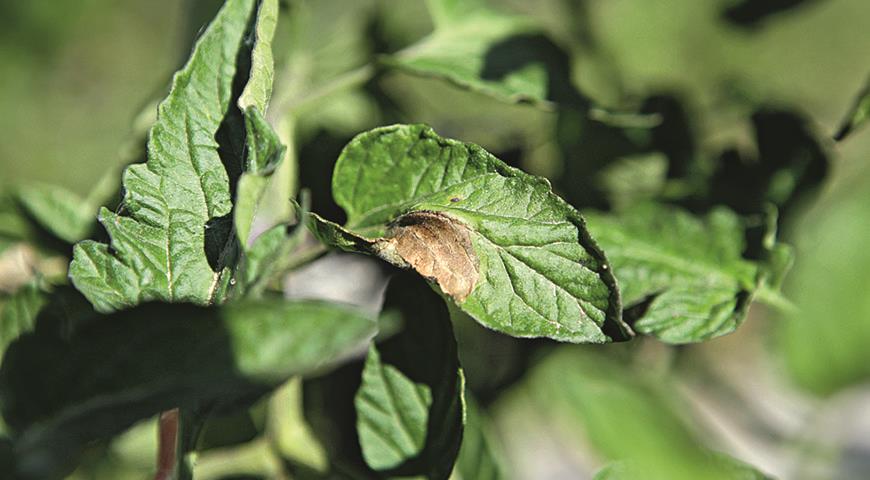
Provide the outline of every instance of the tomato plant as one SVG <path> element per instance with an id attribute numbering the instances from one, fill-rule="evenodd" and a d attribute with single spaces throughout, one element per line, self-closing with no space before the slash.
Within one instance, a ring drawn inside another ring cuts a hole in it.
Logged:
<path id="1" fill-rule="evenodd" d="M 199 34 L 164 98 L 144 109 L 121 162 L 107 163 L 86 196 L 56 185 L 21 182 L 2 196 L 0 409 L 4 422 L 0 463 L 9 478 L 422 478 L 443 479 L 554 478 L 547 460 L 592 452 L 563 478 L 629 479 L 766 478 L 774 463 L 759 465 L 707 435 L 685 382 L 716 375 L 691 368 L 709 341 L 734 333 L 752 311 L 764 324 L 788 317 L 777 347 L 797 383 L 820 395 L 865 380 L 866 302 L 849 311 L 866 274 L 855 232 L 867 231 L 860 185 L 842 199 L 825 197 L 814 217 L 827 219 L 825 242 L 842 242 L 841 256 L 815 250 L 801 235 L 803 214 L 816 199 L 844 142 L 857 136 L 870 111 L 866 87 L 835 130 L 801 110 L 799 93 L 763 100 L 778 85 L 752 65 L 753 34 L 778 18 L 811 8 L 796 2 L 769 10 L 747 1 L 724 7 L 705 35 L 735 45 L 729 52 L 698 44 L 699 51 L 737 62 L 702 71 L 669 50 L 671 39 L 632 43 L 627 54 L 607 15 L 622 7 L 550 0 L 538 6 L 474 0 L 406 2 L 226 0 Z M 837 300 L 846 323 L 828 329 L 851 332 L 856 345 L 842 345 L 813 326 L 826 311 L 819 292 Z M 660 20 L 649 6 L 622 18 L 634 33 Z M 513 437 L 547 452 L 524 468 Z M 853 284 L 850 294 L 819 272 L 827 268 Z M 534 443 L 541 430 L 568 452 Z M 799 266 L 789 291 L 781 288 L 796 257 Z M 811 247 L 797 251 L 780 237 L 782 232 Z M 651 66 L 636 62 L 638 52 L 655 56 Z M 824 208 L 852 213 L 834 222 Z M 831 358 L 831 372 L 807 357 Z"/>

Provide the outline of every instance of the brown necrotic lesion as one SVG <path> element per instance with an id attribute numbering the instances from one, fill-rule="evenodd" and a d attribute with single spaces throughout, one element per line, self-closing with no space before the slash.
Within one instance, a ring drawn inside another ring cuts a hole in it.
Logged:
<path id="1" fill-rule="evenodd" d="M 472 247 L 469 227 L 444 213 L 428 211 L 418 211 L 403 215 L 389 226 L 385 240 L 400 258 L 422 275 L 437 282 L 442 291 L 454 298 L 458 302 L 463 302 L 473 290 L 479 278 L 479 266 L 477 257 Z"/>

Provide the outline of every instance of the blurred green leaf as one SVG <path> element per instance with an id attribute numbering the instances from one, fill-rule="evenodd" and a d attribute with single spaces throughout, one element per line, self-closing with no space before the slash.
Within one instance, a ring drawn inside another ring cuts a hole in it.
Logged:
<path id="1" fill-rule="evenodd" d="M 726 455 L 713 452 L 711 452 L 711 456 L 712 466 L 721 474 L 723 479 L 732 480 L 772 480 L 772 479 L 753 467 Z M 631 480 L 645 477 L 646 472 L 643 466 L 624 461 L 619 461 L 605 467 L 596 474 L 593 480 Z"/>
<path id="2" fill-rule="evenodd" d="M 305 422 L 302 400 L 302 382 L 300 378 L 295 378 L 276 390 L 269 402 L 267 434 L 272 440 L 274 449 L 284 458 L 315 471 L 323 473 L 327 470 L 327 454 L 311 431 L 311 427 Z"/>
<path id="3" fill-rule="evenodd" d="M 118 170 L 110 167 L 99 179 L 87 195 L 83 197 L 61 186 L 45 184 L 30 184 L 19 187 L 15 197 L 35 224 L 63 241 L 71 244 L 85 239 L 94 234 L 97 228 L 96 214 L 100 207 L 110 203 L 112 195 L 116 195 L 119 189 Z M 133 137 L 139 138 L 138 134 Z"/>
<path id="4" fill-rule="evenodd" d="M 362 374 L 362 381 L 354 399 L 357 415 L 357 427 L 363 458 L 372 469 L 387 476 L 421 475 L 431 479 L 448 479 L 460 447 L 465 416 L 463 373 L 459 366 L 456 345 L 447 308 L 438 296 L 421 280 L 407 274 L 392 279 L 384 310 L 396 309 L 402 315 L 405 325 L 401 333 L 370 347 Z"/>
<path id="5" fill-rule="evenodd" d="M 592 2 L 588 4 L 586 22 L 594 26 L 592 40 L 597 50 L 606 53 L 605 60 L 617 66 L 628 93 L 653 91 L 665 88 L 677 91 L 700 107 L 711 135 L 721 136 L 733 128 L 734 114 L 745 110 L 746 106 L 764 104 L 799 105 L 816 119 L 826 124 L 842 113 L 837 110 L 853 91 L 855 78 L 866 75 L 867 44 L 854 41 L 863 34 L 870 12 L 862 0 L 845 0 L 838 2 L 816 2 L 818 7 L 797 10 L 764 29 L 753 31 L 735 28 L 732 23 L 724 21 L 722 12 L 736 2 L 698 2 L 691 0 L 670 0 L 664 9 L 661 3 L 641 0 L 626 0 L 618 2 Z M 767 8 L 778 2 L 745 1 L 750 10 Z M 566 16 L 564 22 L 569 23 L 575 20 Z M 781 74 L 791 72 L 787 79 Z M 817 31 L 820 35 L 806 35 Z"/>
<path id="6" fill-rule="evenodd" d="M 112 238 L 111 247 L 90 240 L 76 245 L 70 271 L 72 281 L 100 311 L 109 311 L 149 300 L 160 300 L 208 304 L 214 301 L 228 281 L 235 245 L 225 217 L 231 213 L 233 185 L 241 172 L 244 147 L 244 120 L 234 103 L 249 77 L 250 46 L 245 41 L 246 33 L 255 18 L 255 2 L 251 0 L 229 0 L 200 38 L 186 66 L 176 74 L 170 94 L 160 106 L 157 121 L 151 129 L 147 163 L 129 166 L 124 175 L 124 206 L 132 216 L 118 215 L 106 209 L 101 210 L 99 219 Z M 248 101 L 265 101 L 254 97 L 267 93 L 259 91 L 248 96 Z M 259 78 L 263 72 L 253 72 L 254 79 Z M 265 69 L 261 60 L 254 65 Z"/>
<path id="7" fill-rule="evenodd" d="M 37 273 L 49 278 L 65 277 L 68 261 L 65 257 L 69 254 L 69 244 L 60 240 L 54 235 L 44 229 L 25 208 L 17 193 L 7 193 L 0 191 L 0 293 L 13 293 Z"/>
<path id="8" fill-rule="evenodd" d="M 602 343 L 627 337 L 630 331 L 621 323 L 618 293 L 604 256 L 590 237 L 578 212 L 551 191 L 549 182 L 508 166 L 477 145 L 444 139 L 424 125 L 400 125 L 377 129 L 360 135 L 348 144 L 337 162 L 333 178 L 333 194 L 337 203 L 347 212 L 348 222 L 345 230 L 312 216 L 315 230 L 323 240 L 344 249 L 374 254 L 398 266 L 416 268 L 422 275 L 436 279 L 439 286 L 464 311 L 486 326 L 517 337 L 547 337 L 563 341 Z"/>
<path id="9" fill-rule="evenodd" d="M 751 120 L 758 152 L 757 158 L 734 149 L 727 149 L 721 154 L 710 182 L 710 205 L 724 204 L 742 214 L 754 214 L 764 212 L 769 204 L 775 205 L 782 216 L 788 215 L 799 202 L 816 189 L 826 178 L 830 169 L 830 150 L 826 141 L 819 135 L 811 122 L 801 114 L 779 109 L 762 108 L 752 113 Z"/>
<path id="10" fill-rule="evenodd" d="M 318 302 L 289 302 L 281 300 L 236 301 L 221 308 L 186 305 L 149 304 L 96 318 L 76 330 L 67 340 L 50 333 L 29 334 L 10 346 L 0 372 L 0 395 L 4 417 L 15 432 L 15 447 L 20 473 L 40 478 L 62 469 L 86 442 L 116 434 L 139 420 L 174 407 L 193 408 L 205 401 L 234 399 L 263 392 L 296 375 L 321 371 L 359 349 L 374 335 L 376 323 L 349 308 Z"/>
<path id="11" fill-rule="evenodd" d="M 866 293 L 866 287 L 870 282 L 870 251 L 866 247 L 866 239 L 870 232 L 870 204 L 867 200 L 868 178 L 865 174 L 854 179 L 849 186 L 817 208 L 798 224 L 800 228 L 796 230 L 796 247 L 798 254 L 795 269 L 786 282 L 786 290 L 799 308 L 778 331 L 779 345 L 789 371 L 800 386 L 819 394 L 830 394 L 854 384 L 865 382 L 870 378 L 870 356 L 866 347 L 870 339 L 870 297 Z"/>
<path id="12" fill-rule="evenodd" d="M 538 365 L 530 380 L 529 386 L 540 410 L 548 412 L 554 427 L 569 435 L 580 436 L 592 444 L 595 449 L 610 461 L 623 460 L 630 462 L 630 471 L 643 472 L 642 476 L 619 477 L 622 468 L 614 468 L 602 478 L 641 478 L 648 480 L 734 479 L 734 467 L 732 462 L 724 462 L 706 448 L 701 440 L 687 425 L 678 401 L 672 393 L 667 380 L 646 375 L 629 367 L 619 356 L 594 353 L 587 348 L 562 348 Z"/>
<path id="13" fill-rule="evenodd" d="M 447 28 L 453 25 L 460 25 L 471 17 L 483 16 L 494 13 L 487 5 L 486 0 L 426 0 L 426 4 L 436 28 Z"/>
<path id="14" fill-rule="evenodd" d="M 24 213 L 13 195 L 0 192 L 0 253 L 19 241 L 27 239 L 34 235 L 32 226 L 27 220 Z"/>
<path id="15" fill-rule="evenodd" d="M 47 301 L 47 293 L 43 291 L 38 281 L 32 281 L 5 300 L 0 307 L 0 359 L 10 343 L 22 334 L 31 330 L 34 326 L 38 314 Z"/>
<path id="16" fill-rule="evenodd" d="M 95 212 L 99 206 L 91 204 L 76 194 L 60 186 L 46 185 L 30 185 L 19 190 L 18 197 L 26 210 L 37 222 L 59 238 L 70 243 L 78 242 L 88 237 L 96 226 Z"/>
<path id="17" fill-rule="evenodd" d="M 653 204 L 635 206 L 621 215 L 610 215 L 590 212 L 586 214 L 590 229 L 608 254 L 621 289 L 624 303 L 628 308 L 637 307 L 642 311 L 632 327 L 639 332 L 655 336 L 668 343 L 684 343 L 702 341 L 732 332 L 743 320 L 757 283 L 758 266 L 742 258 L 744 247 L 744 230 L 740 220 L 733 212 L 720 207 L 702 219 L 676 207 Z"/>
<path id="18" fill-rule="evenodd" d="M 375 71 L 370 64 L 372 57 L 371 34 L 368 30 L 372 21 L 374 2 L 367 0 L 348 2 L 344 0 L 296 0 L 291 3 L 289 13 L 276 41 L 277 45 L 286 47 L 284 57 L 280 62 L 281 68 L 275 94 L 275 113 L 282 116 L 293 115 L 298 122 L 300 136 L 307 138 L 319 128 L 343 134 L 352 134 L 373 123 L 377 114 L 374 103 L 360 91 L 360 84 L 368 80 Z"/>
<path id="19" fill-rule="evenodd" d="M 769 0 L 764 2 L 760 2 L 755 0 L 739 0 L 730 5 L 722 12 L 724 18 L 736 25 L 748 28 L 757 27 L 772 16 L 778 15 L 815 0 Z"/>
<path id="20" fill-rule="evenodd" d="M 623 209 L 633 204 L 654 199 L 664 191 L 668 167 L 667 158 L 659 152 L 625 156 L 605 166 L 599 175 L 601 185 L 608 198 L 610 204 L 617 210 Z"/>
<path id="21" fill-rule="evenodd" d="M 454 305 L 449 304 L 451 319 L 456 336 L 459 354 L 466 381 L 467 389 L 479 403 L 485 404 L 498 398 L 502 391 L 525 374 L 530 362 L 529 358 L 536 345 L 526 339 L 511 337 L 485 327 Z"/>
<path id="22" fill-rule="evenodd" d="M 454 476 L 458 476 L 458 480 L 501 480 L 507 478 L 500 458 L 500 454 L 497 450 L 495 438 L 490 430 L 489 420 L 477 405 L 470 397 L 466 397 L 466 404 L 467 412 L 462 444 L 454 471 Z"/>
<path id="23" fill-rule="evenodd" d="M 628 129 L 611 125 L 592 118 L 584 111 L 577 109 L 560 109 L 555 127 L 556 142 L 564 163 L 556 184 L 570 203 L 578 208 L 606 208 L 608 200 L 615 200 L 607 185 L 608 169 L 617 169 L 622 158 L 635 158 L 647 152 L 645 148 L 651 132 L 647 129 Z M 637 177 L 632 179 L 633 182 L 651 181 Z"/>
<path id="24" fill-rule="evenodd" d="M 842 122 L 840 127 L 834 137 L 835 141 L 841 141 L 862 126 L 870 117 L 870 80 L 856 98 L 853 106 L 850 111 Z"/>
<path id="25" fill-rule="evenodd" d="M 547 66 L 540 59 L 526 58 L 528 54 L 519 43 L 509 43 L 513 37 L 517 37 L 540 31 L 527 17 L 500 13 L 487 7 L 484 3 L 476 0 L 429 0 L 428 5 L 435 24 L 435 31 L 428 37 L 396 54 L 382 57 L 382 63 L 416 75 L 429 76 L 444 79 L 458 86 L 483 93 L 508 102 L 526 102 L 542 103 L 547 99 L 548 77 Z"/>

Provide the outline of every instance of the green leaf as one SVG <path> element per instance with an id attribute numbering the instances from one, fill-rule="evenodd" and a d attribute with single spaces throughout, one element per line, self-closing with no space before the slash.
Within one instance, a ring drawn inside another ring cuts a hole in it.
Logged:
<path id="1" fill-rule="evenodd" d="M 138 420 L 174 407 L 192 408 L 207 400 L 229 401 L 275 387 L 292 376 L 322 371 L 351 353 L 359 351 L 373 335 L 377 326 L 371 319 L 345 307 L 319 302 L 292 302 L 272 300 L 234 302 L 220 308 L 186 305 L 148 304 L 92 319 L 65 339 L 44 332 L 25 336 L 10 346 L 0 372 L 0 396 L 4 417 L 17 433 L 15 440 L 20 467 L 35 478 L 57 469 L 86 442 L 116 434 Z"/>
<path id="2" fill-rule="evenodd" d="M 759 271 L 754 299 L 776 309 L 782 313 L 794 313 L 796 306 L 782 294 L 783 283 L 794 262 L 794 248 L 788 244 L 777 242 L 779 214 L 775 206 L 769 204 L 761 224 L 750 227 L 747 231 L 746 237 L 751 239 L 744 255 L 758 260 Z"/>
<path id="3" fill-rule="evenodd" d="M 641 365 L 630 365 L 617 355 L 609 355 L 586 348 L 571 347 L 561 349 L 536 367 L 526 388 L 534 400 L 537 411 L 546 412 L 552 427 L 566 435 L 565 440 L 575 439 L 593 447 L 609 461 L 625 461 L 632 469 L 637 468 L 644 475 L 620 477 L 622 467 L 606 473 L 611 478 L 642 478 L 646 480 L 682 480 L 703 479 L 729 480 L 742 477 L 734 475 L 735 470 L 732 462 L 724 462 L 704 445 L 702 439 L 690 428 L 692 419 L 685 417 L 687 410 L 673 393 L 679 391 L 664 377 L 645 374 Z"/>
<path id="4" fill-rule="evenodd" d="M 70 243 L 74 243 L 87 238 L 96 226 L 95 215 L 98 205 L 93 205 L 86 201 L 78 195 L 60 186 L 46 185 L 31 185 L 20 189 L 17 196 L 25 210 L 41 225 L 57 237 Z"/>
<path id="5" fill-rule="evenodd" d="M 667 158 L 659 152 L 645 154 L 631 155 L 620 158 L 604 167 L 599 174 L 601 186 L 610 204 L 616 210 L 624 209 L 633 204 L 651 200 L 661 194 L 665 187 L 668 167 Z"/>
<path id="6" fill-rule="evenodd" d="M 434 281 L 461 309 L 489 328 L 518 337 L 547 337 L 562 341 L 601 343 L 627 337 L 630 331 L 621 321 L 618 290 L 605 257 L 590 236 L 579 213 L 552 192 L 548 181 L 509 167 L 477 145 L 441 138 L 425 125 L 400 125 L 376 129 L 356 137 L 348 144 L 338 159 L 333 177 L 333 194 L 337 203 L 347 212 L 348 222 L 345 229 L 311 216 L 315 233 L 329 243 L 348 250 L 373 253 L 394 264 L 412 268 Z"/>
<path id="7" fill-rule="evenodd" d="M 364 237 L 358 235 L 336 223 L 325 219 L 316 213 L 310 212 L 308 215 L 308 220 L 307 225 L 314 235 L 322 242 L 330 246 L 349 252 L 359 252 L 377 255 L 380 251 L 377 247 L 376 243 Z"/>
<path id="8" fill-rule="evenodd" d="M 281 115 L 290 112 L 304 125 L 302 129 L 310 132 L 315 127 L 351 134 L 370 121 L 357 118 L 346 118 L 351 111 L 346 104 L 353 103 L 359 96 L 360 83 L 370 78 L 374 71 L 368 63 L 371 57 L 370 36 L 369 26 L 373 15 L 374 2 L 367 1 L 349 2 L 342 0 L 296 0 L 293 5 L 293 13 L 286 17 L 287 54 L 276 90 L 275 97 Z M 358 128 L 345 130 L 355 124 Z"/>
<path id="9" fill-rule="evenodd" d="M 722 476 L 723 480 L 773 480 L 769 477 L 753 467 L 729 456 L 711 451 L 711 468 L 715 468 Z M 593 480 L 630 480 L 639 478 L 643 478 L 645 472 L 644 467 L 635 463 L 623 461 L 619 461 L 605 467 L 596 474 Z"/>
<path id="10" fill-rule="evenodd" d="M 280 224 L 268 230 L 255 239 L 242 258 L 235 278 L 236 282 L 233 292 L 237 297 L 242 294 L 248 297 L 259 297 L 274 279 L 290 267 L 289 262 L 293 261 L 291 254 L 302 242 L 305 238 L 306 229 L 304 225 L 289 226 L 284 224 Z M 303 197 L 303 203 L 300 207 L 300 216 L 304 218 L 308 208 Z"/>
<path id="11" fill-rule="evenodd" d="M 758 266 L 742 258 L 744 247 L 744 231 L 740 219 L 727 209 L 720 208 L 701 218 L 675 207 L 645 203 L 616 216 L 590 212 L 586 214 L 590 229 L 608 254 L 620 285 L 623 301 L 627 307 L 640 306 L 643 316 L 632 325 L 635 330 L 670 343 L 682 343 L 702 341 L 732 332 L 743 320 L 757 282 Z"/>
<path id="12" fill-rule="evenodd" d="M 404 320 L 404 331 L 370 348 L 362 374 L 362 382 L 355 396 L 358 434 L 364 460 L 374 470 L 388 476 L 422 475 L 432 479 L 448 479 L 461 444 L 464 416 L 464 378 L 459 363 L 448 311 L 443 302 L 419 279 L 400 276 L 393 279 L 385 304 L 385 311 L 397 310 Z"/>
<path id="13" fill-rule="evenodd" d="M 16 200 L 14 196 L 5 192 L 0 192 L 0 253 L 2 253 L 11 246 L 19 242 L 32 239 L 36 234 L 31 223 L 27 221 L 25 214 L 22 210 L 20 204 Z"/>
<path id="14" fill-rule="evenodd" d="M 95 216 L 100 206 L 107 204 L 113 196 L 117 194 L 119 188 L 118 169 L 110 167 L 101 177 L 87 195 L 83 197 L 58 185 L 42 184 L 32 184 L 19 187 L 15 196 L 32 221 L 56 237 L 68 243 L 74 243 L 82 240 L 93 234 L 98 227 Z"/>
<path id="15" fill-rule="evenodd" d="M 509 42 L 513 39 L 540 31 L 527 17 L 506 14 L 489 9 L 482 2 L 474 0 L 429 0 L 428 5 L 435 22 L 435 31 L 425 39 L 394 55 L 382 57 L 382 64 L 413 74 L 444 79 L 458 86 L 492 96 L 503 101 L 545 103 L 548 92 L 548 74 L 546 62 L 535 53 L 528 60 L 528 51 Z"/>
<path id="16" fill-rule="evenodd" d="M 866 347 L 870 341 L 870 297 L 866 293 L 870 280 L 870 249 L 866 249 L 866 240 L 870 234 L 870 204 L 867 200 L 870 173 L 865 169 L 861 176 L 852 174 L 841 190 L 814 209 L 795 227 L 795 242 L 799 260 L 786 282 L 786 291 L 798 306 L 776 330 L 778 341 L 776 345 L 788 370 L 796 384 L 818 395 L 830 395 L 854 385 L 865 384 L 870 378 L 870 352 Z"/>
<path id="17" fill-rule="evenodd" d="M 840 127 L 834 137 L 835 141 L 841 141 L 862 126 L 866 121 L 870 120 L 870 79 L 857 96 L 850 111 L 842 122 Z"/>
<path id="18" fill-rule="evenodd" d="M 234 207 L 234 224 L 242 249 L 247 252 L 251 241 L 251 227 L 261 202 L 273 175 L 280 165 L 286 150 L 278 136 L 263 116 L 271 96 L 274 73 L 274 63 L 271 44 L 277 24 L 278 14 L 278 0 L 270 0 L 262 3 L 258 12 L 257 23 L 254 34 L 256 39 L 252 53 L 251 75 L 238 101 L 238 105 L 244 113 L 246 136 L 246 155 L 244 171 L 239 179 Z"/>
<path id="19" fill-rule="evenodd" d="M 365 460 L 374 470 L 388 470 L 419 454 L 425 445 L 429 409 L 432 404 L 432 392 L 425 383 L 416 383 L 392 365 L 384 365 L 376 348 L 372 347 L 367 357 L 362 383 L 355 399 L 359 418 L 357 427 L 359 432 L 360 442 Z"/>
<path id="20" fill-rule="evenodd" d="M 458 480 L 500 480 L 506 478 L 501 464 L 500 455 L 496 450 L 496 444 L 495 437 L 490 430 L 489 420 L 477 405 L 470 397 L 466 397 L 467 415 L 462 444 L 454 471 L 454 476 L 458 476 Z"/>
<path id="21" fill-rule="evenodd" d="M 426 3 L 428 9 L 437 28 L 446 28 L 452 25 L 461 24 L 470 16 L 483 16 L 492 12 L 487 6 L 485 0 L 427 0 Z"/>
<path id="22" fill-rule="evenodd" d="M 267 422 L 267 432 L 273 443 L 272 448 L 280 454 L 283 458 L 317 472 L 324 472 L 328 469 L 327 456 L 322 445 L 318 443 L 304 417 L 302 391 L 302 381 L 298 377 L 291 380 L 275 391 L 269 401 Z"/>
<path id="23" fill-rule="evenodd" d="M 238 105 L 243 111 L 253 107 L 257 108 L 260 112 L 265 112 L 271 95 L 274 75 L 274 62 L 272 52 L 272 42 L 277 25 L 279 4 L 277 0 L 261 0 L 258 7 L 256 25 L 254 32 L 254 44 L 251 54 L 251 75 L 238 101 Z"/>
<path id="24" fill-rule="evenodd" d="M 248 73 L 243 68 L 250 57 L 246 34 L 256 12 L 254 0 L 229 0 L 199 39 L 187 64 L 175 75 L 169 95 L 158 108 L 158 119 L 150 131 L 147 163 L 129 166 L 124 175 L 124 206 L 130 216 L 119 215 L 106 209 L 101 210 L 99 218 L 112 239 L 111 247 L 88 240 L 77 245 L 69 271 L 72 281 L 100 311 L 109 311 L 149 300 L 209 304 L 216 300 L 222 285 L 227 283 L 235 245 L 225 217 L 232 213 L 231 186 L 241 171 L 244 136 L 235 101 Z M 264 92 L 252 86 L 250 101 L 256 103 Z"/>
<path id="25" fill-rule="evenodd" d="M 236 234 L 240 240 L 243 251 L 248 251 L 253 240 L 251 236 L 251 227 L 261 202 L 271 179 L 283 159 L 285 149 L 277 135 L 255 106 L 245 111 L 245 120 L 247 132 L 248 157 L 246 161 L 246 170 L 239 179 L 235 204 L 234 219 Z"/>
<path id="26" fill-rule="evenodd" d="M 0 359 L 10 343 L 22 334 L 31 330 L 34 326 L 37 315 L 47 301 L 47 294 L 40 287 L 38 282 L 32 281 L 20 289 L 10 297 L 6 299 L 0 308 Z"/>

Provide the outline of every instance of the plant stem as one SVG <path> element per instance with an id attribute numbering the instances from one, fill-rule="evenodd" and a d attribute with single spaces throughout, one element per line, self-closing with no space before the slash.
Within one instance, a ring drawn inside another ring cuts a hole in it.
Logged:
<path id="1" fill-rule="evenodd" d="M 159 415 L 158 428 L 158 442 L 157 471 L 153 480 L 169 480 L 173 479 L 176 468 L 176 463 L 179 423 L 179 409 L 175 409 L 163 412 Z"/>
<path id="2" fill-rule="evenodd" d="M 158 422 L 158 444 L 157 471 L 153 480 L 193 480 L 193 463 L 189 457 L 189 453 L 194 451 L 196 442 L 204 422 L 204 416 L 197 412 L 175 408 L 161 413 Z"/>

